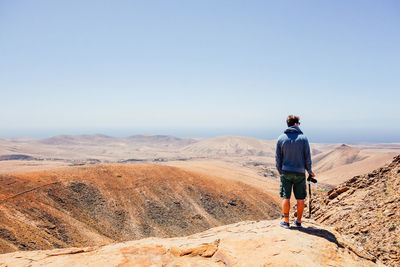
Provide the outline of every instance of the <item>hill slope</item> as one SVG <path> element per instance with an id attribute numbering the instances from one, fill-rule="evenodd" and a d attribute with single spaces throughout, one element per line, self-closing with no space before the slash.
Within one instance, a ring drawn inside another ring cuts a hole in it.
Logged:
<path id="1" fill-rule="evenodd" d="M 380 168 L 368 174 L 354 177 L 335 188 L 314 202 L 316 220 L 325 224 L 334 226 L 344 234 L 355 241 L 361 246 L 365 248 L 370 254 L 386 263 L 394 266 L 400 262 L 400 226 L 399 222 L 400 214 L 400 154 L 388 166 Z"/>
<path id="2" fill-rule="evenodd" d="M 190 154 L 198 156 L 207 157 L 236 156 L 264 156 L 273 157 L 275 152 L 274 151 L 274 147 L 275 141 L 270 141 L 247 137 L 233 136 L 218 136 L 220 137 L 210 138 L 204 139 L 192 144 L 185 147 L 183 151 Z"/>
<path id="3" fill-rule="evenodd" d="M 380 153 L 363 151 L 353 147 L 344 144 L 331 150 L 318 154 L 312 158 L 314 172 L 318 175 L 318 179 L 320 182 L 332 185 L 337 185 L 356 175 L 365 174 L 390 162 L 395 154 L 391 153 Z"/>
<path id="4" fill-rule="evenodd" d="M 244 220 L 279 218 L 279 205 L 265 193 L 253 187 L 237 182 L 190 172 L 174 167 L 145 164 L 115 164 L 75 167 L 47 171 L 0 176 L 0 252 L 68 247 L 101 245 L 113 242 L 137 239 L 152 236 L 162 237 L 181 236 L 205 230 L 212 227 Z"/>
<path id="5" fill-rule="evenodd" d="M 355 162 L 360 161 L 368 157 L 362 153 L 361 154 L 361 150 L 354 148 L 344 144 L 331 150 L 321 153 L 317 155 L 313 158 L 313 164 L 315 165 L 314 169 L 319 172 L 328 171 L 336 167 L 348 164 L 351 164 Z"/>
<path id="6" fill-rule="evenodd" d="M 250 221 L 214 228 L 207 231 L 186 237 L 167 239 L 152 238 L 101 247 L 76 248 L 46 251 L 19 252 L 8 254 L 0 255 L 0 265 L 5 265 L 9 267 L 18 266 L 93 266 L 97 267 L 104 266 L 217 266 L 312 266 L 320 267 L 331 266 L 383 266 L 354 253 L 353 248 L 342 240 L 340 234 L 331 229 L 309 222 L 307 228 L 287 230 L 278 226 L 279 220 L 255 222 Z"/>

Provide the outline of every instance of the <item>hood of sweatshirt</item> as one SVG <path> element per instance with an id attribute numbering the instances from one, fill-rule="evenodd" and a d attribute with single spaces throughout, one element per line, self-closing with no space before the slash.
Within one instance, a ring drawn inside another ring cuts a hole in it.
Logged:
<path id="1" fill-rule="evenodd" d="M 303 133 L 298 126 L 292 126 L 288 128 L 283 132 L 286 133 L 297 133 L 301 134 Z"/>

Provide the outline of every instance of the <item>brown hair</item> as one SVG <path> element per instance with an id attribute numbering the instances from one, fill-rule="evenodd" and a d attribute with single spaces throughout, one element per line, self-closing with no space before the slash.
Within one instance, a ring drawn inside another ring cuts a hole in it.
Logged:
<path id="1" fill-rule="evenodd" d="M 286 123 L 287 121 L 287 126 L 289 127 L 294 126 L 295 123 L 299 123 L 300 117 L 298 116 L 293 115 L 289 115 L 287 118 Z"/>

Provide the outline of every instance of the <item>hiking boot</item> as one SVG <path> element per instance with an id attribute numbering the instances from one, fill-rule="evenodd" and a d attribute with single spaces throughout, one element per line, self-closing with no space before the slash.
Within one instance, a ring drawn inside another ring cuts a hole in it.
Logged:
<path id="1" fill-rule="evenodd" d="M 285 222 L 281 222 L 280 225 L 282 227 L 286 229 L 289 229 L 290 226 L 289 223 Z"/>
<path id="2" fill-rule="evenodd" d="M 297 222 L 297 220 L 294 221 L 295 226 L 300 228 L 301 227 L 302 227 L 301 223 Z"/>

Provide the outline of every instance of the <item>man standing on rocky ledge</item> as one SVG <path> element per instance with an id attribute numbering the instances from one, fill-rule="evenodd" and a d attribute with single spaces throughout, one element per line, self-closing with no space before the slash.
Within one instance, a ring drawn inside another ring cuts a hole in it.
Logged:
<path id="1" fill-rule="evenodd" d="M 289 115 L 286 120 L 288 128 L 284 133 L 279 136 L 276 147 L 276 167 L 280 175 L 280 195 L 283 199 L 283 211 L 284 221 L 279 224 L 283 227 L 288 229 L 290 225 L 289 222 L 290 200 L 292 188 L 297 202 L 297 218 L 294 222 L 295 226 L 301 227 L 301 221 L 305 205 L 304 200 L 307 194 L 306 189 L 306 182 L 305 169 L 313 178 L 316 175 L 312 172 L 311 165 L 312 166 L 310 149 L 308 139 L 302 132 L 299 127 L 300 124 L 298 116 Z"/>

